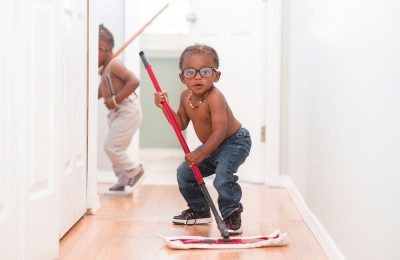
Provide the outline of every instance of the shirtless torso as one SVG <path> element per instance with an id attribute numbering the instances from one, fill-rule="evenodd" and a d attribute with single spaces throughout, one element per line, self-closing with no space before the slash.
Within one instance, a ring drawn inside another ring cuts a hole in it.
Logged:
<path id="1" fill-rule="evenodd" d="M 133 93 L 139 85 L 139 81 L 132 72 L 130 72 L 120 61 L 112 60 L 108 63 L 107 63 L 101 73 L 101 83 L 99 87 L 99 98 L 103 97 L 108 108 L 114 108 L 108 106 L 107 102 L 114 94 L 117 104 L 122 103 L 124 99 Z"/>
<path id="2" fill-rule="evenodd" d="M 213 87 L 210 91 L 205 99 L 198 105 L 199 101 L 193 95 L 192 98 L 189 90 L 182 91 L 181 100 L 188 117 L 189 117 L 193 124 L 196 134 L 201 142 L 205 143 L 213 132 L 213 127 L 220 127 L 225 129 L 223 139 L 224 140 L 234 134 L 241 128 L 241 124 L 234 116 L 222 93 L 217 88 Z M 223 108 L 220 112 L 217 108 L 222 106 Z M 218 121 L 219 117 L 224 119 Z M 211 104 L 215 102 L 220 104 Z M 193 105 L 196 108 L 192 108 Z M 212 124 L 216 122 L 216 125 Z M 189 104 L 192 103 L 192 106 Z"/>

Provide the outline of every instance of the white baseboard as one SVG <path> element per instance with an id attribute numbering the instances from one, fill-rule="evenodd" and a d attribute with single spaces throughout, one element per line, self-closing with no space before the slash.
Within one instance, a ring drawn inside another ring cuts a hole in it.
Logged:
<path id="1" fill-rule="evenodd" d="M 117 181 L 117 179 L 113 171 L 108 171 L 102 170 L 104 171 L 97 171 L 97 182 L 100 183 L 116 183 Z"/>
<path id="2" fill-rule="evenodd" d="M 184 153 L 182 149 L 174 148 L 161 149 L 157 148 L 140 148 L 139 161 L 143 165 L 145 172 L 145 178 L 142 185 L 177 185 L 176 176 L 176 167 L 183 161 L 184 157 Z M 117 179 L 114 173 L 111 169 L 97 169 L 97 183 L 116 183 Z"/>
<path id="3" fill-rule="evenodd" d="M 307 205 L 302 196 L 289 176 L 281 176 L 279 183 L 287 189 L 299 211 L 304 221 L 314 235 L 329 259 L 334 260 L 345 260 L 345 258 L 341 251 L 338 248 L 328 233 L 323 226 L 315 216 L 310 210 Z"/>
<path id="4" fill-rule="evenodd" d="M 167 159 L 172 157 L 173 158 L 178 158 L 179 160 L 183 160 L 184 156 L 184 151 L 180 148 L 141 148 L 140 151 L 140 159 L 145 161 L 152 160 Z"/>

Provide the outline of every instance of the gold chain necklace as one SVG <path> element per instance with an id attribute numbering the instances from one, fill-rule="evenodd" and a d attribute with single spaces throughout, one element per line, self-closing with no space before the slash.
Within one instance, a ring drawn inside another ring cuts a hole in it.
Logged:
<path id="1" fill-rule="evenodd" d="M 192 101 L 192 97 L 193 93 L 192 91 L 190 92 L 189 103 L 189 104 L 192 109 L 196 109 L 201 105 L 208 94 L 212 88 L 210 88 L 202 97 L 200 101 L 199 101 L 197 105 L 193 105 Z"/>

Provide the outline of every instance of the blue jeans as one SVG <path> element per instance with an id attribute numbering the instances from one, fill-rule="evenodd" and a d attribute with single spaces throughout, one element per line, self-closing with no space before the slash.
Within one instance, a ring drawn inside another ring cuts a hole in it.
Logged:
<path id="1" fill-rule="evenodd" d="M 241 164 L 243 164 L 250 152 L 251 146 L 251 138 L 247 129 L 241 127 L 235 134 L 223 141 L 215 151 L 198 164 L 199 169 L 203 177 L 209 176 L 215 173 L 216 175 L 213 184 L 218 193 L 218 207 L 223 219 L 238 209 L 243 210 L 243 206 L 240 202 L 242 195 L 241 187 L 237 182 L 239 177 L 235 174 Z M 189 207 L 196 211 L 208 210 L 209 206 L 200 188 L 190 167 L 189 167 L 185 161 L 177 168 L 177 179 L 180 191 L 187 203 Z"/>

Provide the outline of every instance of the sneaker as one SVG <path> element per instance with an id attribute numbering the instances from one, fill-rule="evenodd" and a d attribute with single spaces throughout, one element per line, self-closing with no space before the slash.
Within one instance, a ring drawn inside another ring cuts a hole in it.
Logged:
<path id="1" fill-rule="evenodd" d="M 227 232 L 231 235 L 238 235 L 242 233 L 241 222 L 241 216 L 242 210 L 238 209 L 225 218 L 224 219 L 223 221 L 227 230 Z"/>
<path id="2" fill-rule="evenodd" d="M 194 211 L 190 208 L 188 209 L 183 211 L 180 215 L 176 216 L 174 216 L 172 221 L 174 224 L 189 225 L 204 224 L 211 223 L 212 221 L 211 217 L 210 210 L 200 211 Z"/>
<path id="3" fill-rule="evenodd" d="M 130 195 L 132 194 L 132 190 L 129 189 L 128 186 L 127 186 L 117 183 L 109 188 L 108 190 L 103 193 L 106 195 L 110 195 L 125 196 Z"/>
<path id="4" fill-rule="evenodd" d="M 123 191 L 125 190 L 125 186 L 121 184 L 118 183 L 114 185 L 109 188 L 109 191 Z"/>
<path id="5" fill-rule="evenodd" d="M 143 181 L 144 177 L 144 170 L 142 166 L 143 165 L 139 165 L 140 169 L 138 173 L 133 177 L 128 179 L 127 187 L 128 185 L 129 187 L 129 188 L 133 190 L 136 187 Z"/>

